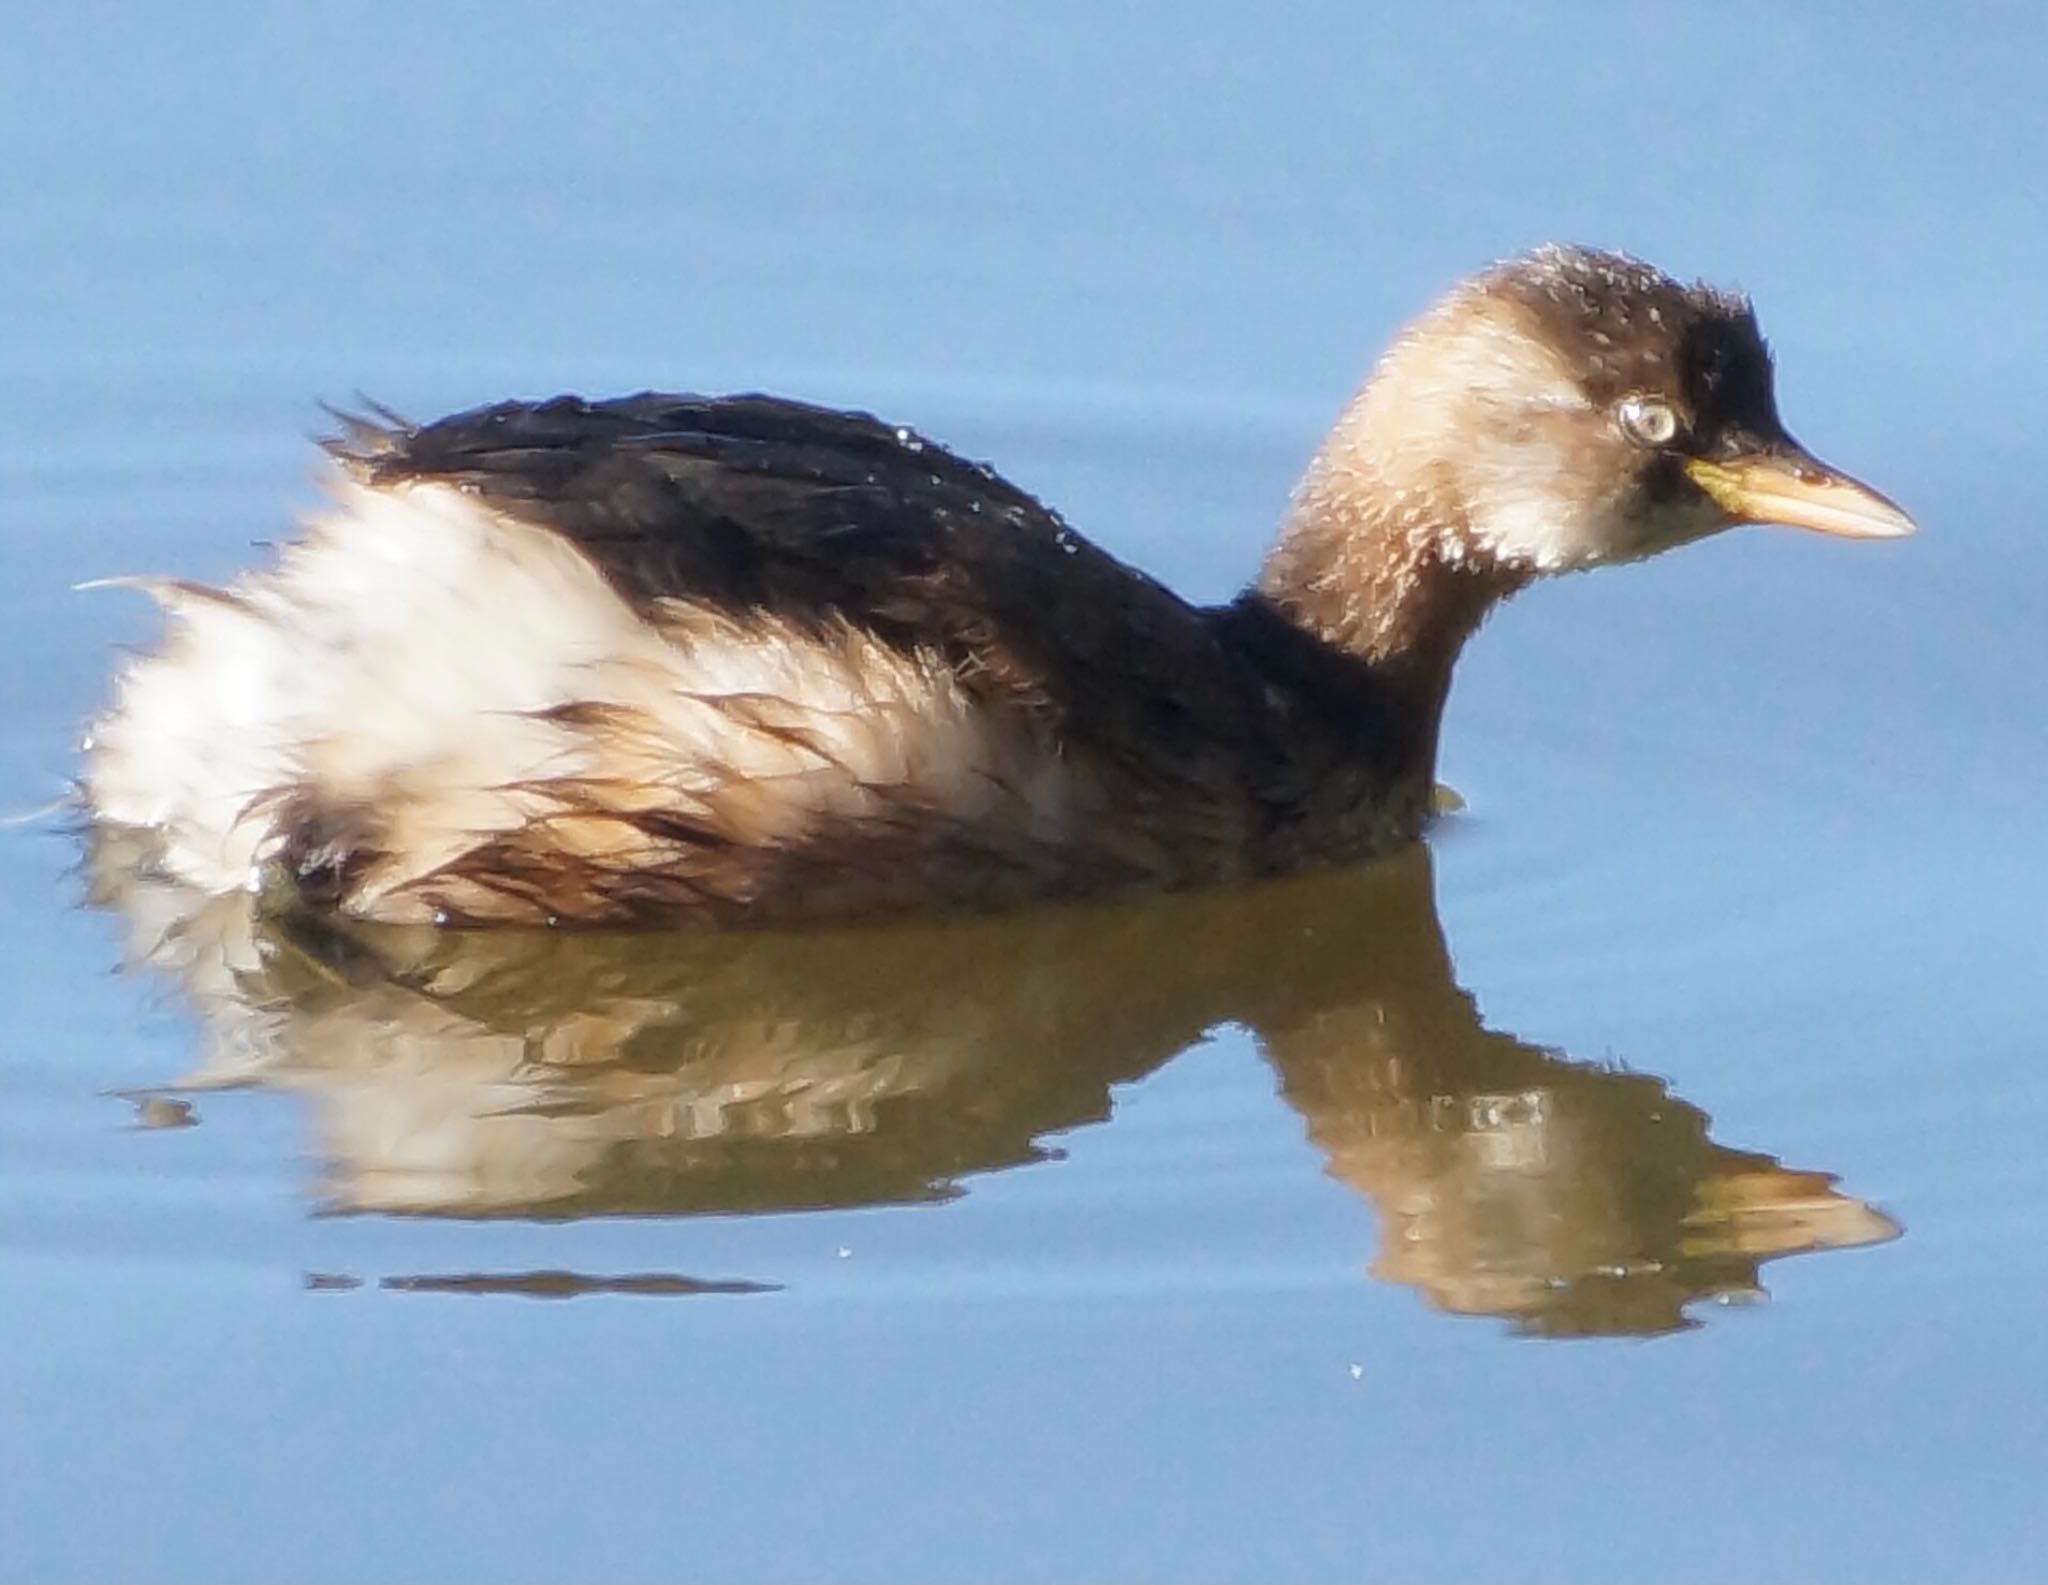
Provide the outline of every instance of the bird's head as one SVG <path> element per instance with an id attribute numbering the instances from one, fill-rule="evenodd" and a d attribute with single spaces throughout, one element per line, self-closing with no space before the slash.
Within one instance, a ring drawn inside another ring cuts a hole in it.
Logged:
<path id="1" fill-rule="evenodd" d="M 1417 319 L 1393 345 L 1335 433 L 1322 463 L 1391 501 L 1416 532 L 1437 534 L 1442 560 L 1491 563 L 1511 573 L 1554 573 L 1634 560 L 1739 523 L 1779 523 L 1851 538 L 1893 538 L 1912 532 L 1912 520 L 1876 491 L 1819 460 L 1794 441 L 1778 417 L 1771 359 L 1746 298 L 1702 285 L 1686 285 L 1633 258 L 1584 248 L 1549 245 L 1468 278 Z"/>

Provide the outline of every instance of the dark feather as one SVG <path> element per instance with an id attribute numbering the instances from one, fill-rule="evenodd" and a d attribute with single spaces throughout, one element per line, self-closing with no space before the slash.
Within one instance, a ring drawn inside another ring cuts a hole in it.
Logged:
<path id="1" fill-rule="evenodd" d="M 1256 755 L 1262 692 L 1206 613 L 1087 542 L 1050 510 L 988 468 L 877 418 L 758 395 L 717 398 L 649 393 L 596 403 L 571 397 L 484 407 L 414 429 L 388 429 L 359 418 L 329 449 L 372 486 L 439 480 L 578 544 L 627 600 L 646 613 L 673 595 L 821 629 L 842 620 L 902 651 L 938 654 L 974 697 L 1037 716 L 1063 752 L 1087 754 L 1126 775 L 1141 803 L 1155 797 L 1219 816 L 1246 791 L 1232 784 Z"/>

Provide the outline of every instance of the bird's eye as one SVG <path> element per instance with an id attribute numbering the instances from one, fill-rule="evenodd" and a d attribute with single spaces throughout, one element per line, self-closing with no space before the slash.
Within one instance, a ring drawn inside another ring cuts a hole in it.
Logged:
<path id="1" fill-rule="evenodd" d="M 1636 396 L 1624 399 L 1617 407 L 1616 412 L 1621 427 L 1630 438 L 1643 445 L 1660 446 L 1668 444 L 1676 437 L 1679 427 L 1678 417 L 1670 405 L 1655 398 Z"/>

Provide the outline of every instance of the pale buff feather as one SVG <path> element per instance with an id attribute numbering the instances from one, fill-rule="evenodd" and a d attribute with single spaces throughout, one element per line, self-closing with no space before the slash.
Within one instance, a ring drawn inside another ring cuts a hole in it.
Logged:
<path id="1" fill-rule="evenodd" d="M 220 591 L 135 579 L 164 606 L 169 627 L 160 648 L 128 668 L 89 740 L 85 791 L 99 819 L 161 832 L 163 865 L 175 876 L 214 891 L 244 886 L 287 837 L 286 820 L 309 799 L 322 809 L 375 811 L 378 858 L 353 888 L 352 910 L 397 919 L 431 914 L 407 889 L 481 844 L 542 823 L 555 850 L 616 869 L 657 867 L 675 857 L 632 816 L 671 810 L 735 849 L 789 849 L 828 833 L 917 817 L 1025 852 L 1066 840 L 1077 804 L 1076 775 L 1021 722 L 978 708 L 936 657 L 895 650 L 847 626 L 821 633 L 672 598 L 645 619 L 562 537 L 495 513 L 445 485 L 413 484 L 386 491 L 339 478 L 334 503 L 276 563 Z"/>

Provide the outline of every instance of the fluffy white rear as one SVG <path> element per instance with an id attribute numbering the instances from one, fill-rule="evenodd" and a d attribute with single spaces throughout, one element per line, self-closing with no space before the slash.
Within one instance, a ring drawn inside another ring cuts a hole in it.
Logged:
<path id="1" fill-rule="evenodd" d="M 676 597 L 647 618 L 627 605 L 570 541 L 496 513 L 445 484 L 372 489 L 338 477 L 334 505 L 269 569 L 248 574 L 223 591 L 137 578 L 169 615 L 164 643 L 120 675 L 112 707 L 90 732 L 85 789 L 96 819 L 159 832 L 167 870 L 213 892 L 245 887 L 284 837 L 278 814 L 302 791 L 328 806 L 373 809 L 391 862 L 368 882 L 371 903 L 482 841 L 546 816 L 548 783 L 600 788 L 615 808 L 661 804 L 711 812 L 742 841 L 793 845 L 827 822 L 855 822 L 907 806 L 1027 842 L 1058 842 L 1071 819 L 1070 775 L 1014 724 L 978 709 L 937 659 L 894 652 L 852 629 L 820 636 Z M 563 828 L 564 843 L 616 841 L 586 822 Z M 606 724 L 548 717 L 564 706 L 595 706 Z"/>

